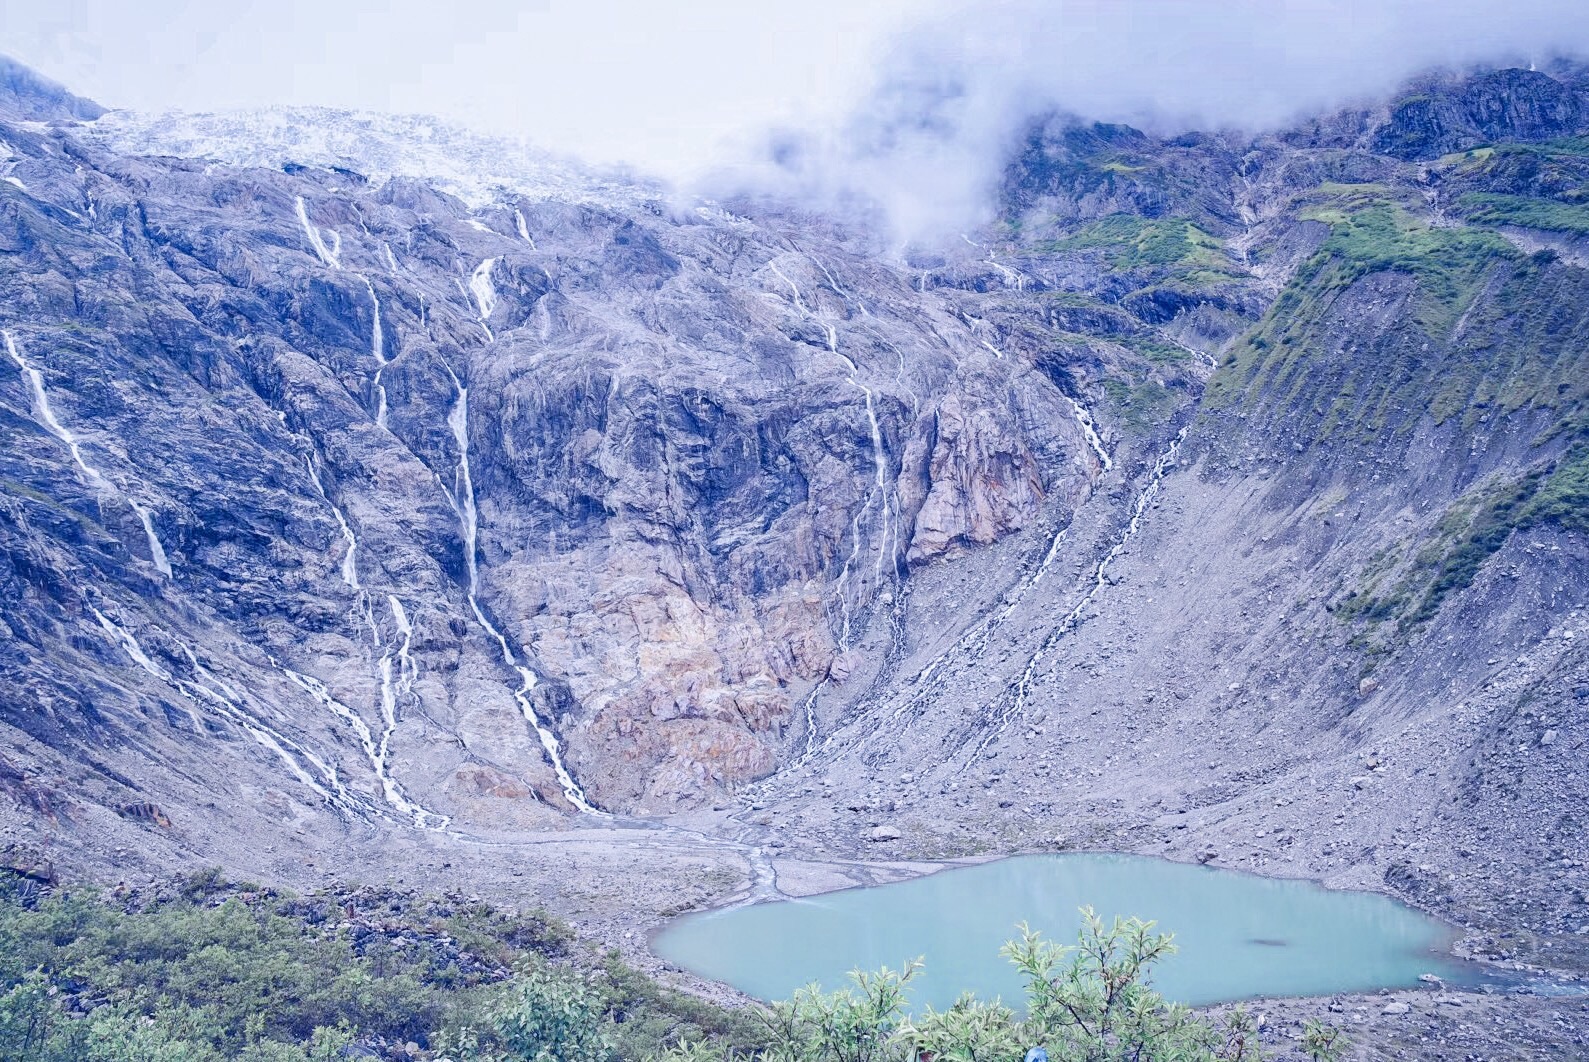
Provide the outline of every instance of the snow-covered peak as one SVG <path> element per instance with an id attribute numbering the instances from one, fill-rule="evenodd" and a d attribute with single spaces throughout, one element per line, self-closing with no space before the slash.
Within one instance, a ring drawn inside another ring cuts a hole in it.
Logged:
<path id="1" fill-rule="evenodd" d="M 254 110 L 201 113 L 169 112 L 158 115 L 116 110 L 83 127 L 85 133 L 117 153 L 205 159 L 231 165 L 278 168 L 288 164 L 353 170 L 378 183 L 398 176 L 420 178 L 478 208 L 497 200 L 503 193 L 573 202 L 639 202 L 663 194 L 662 186 L 622 174 L 602 173 L 556 157 L 521 140 L 479 134 L 432 117 L 310 107 L 285 107 Z"/>

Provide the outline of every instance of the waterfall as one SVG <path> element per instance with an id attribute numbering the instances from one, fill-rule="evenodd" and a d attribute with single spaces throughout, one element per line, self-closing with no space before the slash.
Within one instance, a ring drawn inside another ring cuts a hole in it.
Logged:
<path id="1" fill-rule="evenodd" d="M 341 566 L 341 575 L 345 584 L 353 590 L 361 590 L 356 563 L 357 539 L 342 511 L 329 498 L 315 464 L 312 456 L 306 456 L 306 463 L 313 483 L 319 496 L 327 505 L 340 529 L 347 547 Z"/>
<path id="2" fill-rule="evenodd" d="M 849 598 L 849 585 L 852 570 L 860 555 L 864 523 L 875 502 L 879 511 L 879 539 L 874 578 L 881 583 L 884 562 L 888 558 L 891 538 L 897 538 L 893 500 L 888 485 L 888 464 L 879 422 L 876 414 L 875 391 L 858 380 L 859 370 L 854 361 L 839 350 L 838 334 L 835 327 L 817 316 L 806 302 L 798 285 L 772 261 L 767 266 L 789 289 L 796 309 L 824 330 L 828 350 L 838 358 L 845 370 L 845 382 L 861 395 L 868 427 L 874 473 L 873 482 L 861 507 L 852 518 L 850 531 L 851 547 L 836 582 L 836 595 L 840 612 L 838 639 L 841 651 L 847 651 L 852 643 L 853 611 Z M 846 297 L 830 274 L 818 263 L 835 291 Z"/>
<path id="3" fill-rule="evenodd" d="M 534 671 L 520 664 L 505 637 L 488 619 L 478 603 L 478 512 L 473 488 L 469 452 L 468 421 L 468 390 L 449 366 L 448 371 L 456 389 L 457 399 L 447 421 L 459 450 L 459 465 L 454 478 L 454 489 L 447 493 L 461 524 L 468 580 L 467 600 L 474 617 L 482 629 L 497 643 L 504 663 L 520 676 L 520 686 L 512 693 L 525 720 L 535 730 L 567 800 L 582 812 L 597 813 L 565 765 L 557 737 L 541 719 L 528 695 L 540 681 Z"/>
<path id="4" fill-rule="evenodd" d="M 378 366 L 373 378 L 373 384 L 377 397 L 377 413 L 376 422 L 378 427 L 387 429 L 388 409 L 387 393 L 382 380 L 382 375 L 389 362 L 384 352 L 384 339 L 381 315 L 381 305 L 372 283 L 368 277 L 361 276 L 372 301 L 373 319 L 371 346 L 371 354 Z"/>
<path id="5" fill-rule="evenodd" d="M 1028 661 L 1016 686 L 1010 705 L 998 718 L 993 728 L 976 747 L 977 754 L 984 751 L 1003 731 L 1009 722 L 1023 713 L 1036 680 L 1038 667 L 1063 636 L 1074 629 L 1086 609 L 1099 597 L 1106 586 L 1109 566 L 1123 553 L 1129 541 L 1139 533 L 1145 512 L 1157 495 L 1163 480 L 1175 463 L 1175 458 L 1188 430 L 1182 428 L 1155 461 L 1147 483 L 1134 502 L 1128 523 L 1109 551 L 1095 566 L 1091 587 L 1073 609 L 1063 617 Z"/>
<path id="6" fill-rule="evenodd" d="M 152 561 L 157 570 L 168 578 L 173 575 L 167 554 L 157 536 L 153 523 L 153 514 L 149 508 L 129 498 L 128 503 L 139 518 L 144 530 Z"/>
<path id="7" fill-rule="evenodd" d="M 389 725 L 378 746 L 365 721 L 352 709 L 337 699 L 323 681 L 281 666 L 282 674 L 307 692 L 333 715 L 353 731 L 373 770 L 386 803 L 400 814 L 411 819 L 418 828 L 444 830 L 450 821 L 447 817 L 430 811 L 407 797 L 391 772 L 389 765 L 389 743 L 395 708 L 387 715 Z M 387 672 L 391 668 L 387 657 Z"/>
<path id="8" fill-rule="evenodd" d="M 10 330 L 4 330 L 0 333 L 9 354 L 30 386 L 38 419 L 49 433 L 66 445 L 74 463 L 85 479 L 99 491 L 118 494 L 138 517 L 144 530 L 154 567 L 168 579 L 173 575 L 168 555 L 158 538 L 154 525 L 152 511 L 116 487 L 105 475 L 87 462 L 76 436 L 57 417 L 49 401 L 41 370 L 30 363 L 21 352 Z"/>
<path id="9" fill-rule="evenodd" d="M 299 195 L 296 199 L 296 210 L 298 218 L 315 252 L 324 265 L 337 270 L 342 268 L 339 260 L 340 252 L 340 236 L 332 231 L 334 247 L 328 248 L 321 235 L 320 230 L 309 220 L 305 198 Z"/>
<path id="10" fill-rule="evenodd" d="M 329 805 L 360 815 L 366 812 L 366 806 L 346 790 L 334 769 L 318 756 L 294 742 L 268 724 L 246 706 L 246 697 L 200 663 L 192 647 L 179 642 L 194 678 L 185 680 L 151 658 L 133 634 L 112 620 L 97 608 L 89 606 L 99 625 L 139 668 L 176 690 L 191 702 L 204 705 L 248 734 L 258 744 L 273 754 L 296 780 Z"/>
<path id="11" fill-rule="evenodd" d="M 497 299 L 491 275 L 497 257 L 484 259 L 472 273 L 469 282 L 469 290 L 473 295 L 477 306 L 482 327 L 486 333 L 488 340 L 495 340 L 488 323 L 495 308 Z"/>
<path id="12" fill-rule="evenodd" d="M 1081 428 L 1088 444 L 1098 458 L 1102 471 L 1106 473 L 1112 470 L 1113 463 L 1096 429 L 1094 418 L 1089 410 L 1077 400 L 1065 395 L 1072 408 L 1074 418 Z"/>

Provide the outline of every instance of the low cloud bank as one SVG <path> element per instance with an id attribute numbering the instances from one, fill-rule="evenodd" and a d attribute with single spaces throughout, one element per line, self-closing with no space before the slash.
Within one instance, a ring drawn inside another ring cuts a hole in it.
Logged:
<path id="1" fill-rule="evenodd" d="M 1417 74 L 1437 68 L 1541 64 L 1566 55 L 1589 56 L 1589 24 L 1579 0 L 1305 0 L 1007 0 L 948 8 L 894 40 L 881 60 L 875 86 L 836 127 L 779 130 L 745 152 L 745 161 L 713 175 L 708 183 L 720 192 L 749 189 L 800 198 L 824 210 L 873 209 L 897 241 L 935 242 L 988 219 L 1004 161 L 1033 118 L 1058 111 L 1094 120 L 1125 122 L 1160 132 L 1235 128 L 1254 132 L 1279 127 L 1302 115 L 1384 95 Z"/>

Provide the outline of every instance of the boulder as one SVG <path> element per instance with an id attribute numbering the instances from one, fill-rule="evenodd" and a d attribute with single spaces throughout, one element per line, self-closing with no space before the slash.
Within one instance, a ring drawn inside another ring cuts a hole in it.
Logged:
<path id="1" fill-rule="evenodd" d="M 145 801 L 118 804 L 114 809 L 119 816 L 163 828 L 169 828 L 171 823 L 168 817 L 158 805 Z"/>

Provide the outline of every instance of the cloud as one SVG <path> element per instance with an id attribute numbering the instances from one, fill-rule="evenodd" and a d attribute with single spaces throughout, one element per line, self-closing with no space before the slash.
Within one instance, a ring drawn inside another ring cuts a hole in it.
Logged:
<path id="1" fill-rule="evenodd" d="M 922 0 L 807 0 L 764 5 L 735 0 L 472 0 L 449 6 L 423 0 L 4 0 L 0 50 L 111 108 L 204 111 L 306 105 L 434 115 L 481 132 L 528 140 L 540 148 L 600 164 L 623 163 L 665 177 L 686 177 L 714 154 L 721 140 L 778 122 L 827 120 L 864 92 L 878 40 L 890 37 L 920 12 Z"/>
<path id="2" fill-rule="evenodd" d="M 777 130 L 743 161 L 714 179 L 806 198 L 833 210 L 875 205 L 898 240 L 937 239 L 987 219 L 1004 160 L 1033 118 L 1058 111 L 1096 120 L 1125 122 L 1165 133 L 1193 128 L 1265 131 L 1307 114 L 1383 95 L 1430 68 L 1539 62 L 1564 54 L 1589 55 L 1589 21 L 1583 18 L 1582 0 L 1213 0 L 1006 0 L 955 4 L 899 36 L 881 60 L 875 83 L 840 124 Z"/>
<path id="3" fill-rule="evenodd" d="M 542 148 L 689 182 L 704 168 L 714 176 L 701 187 L 776 190 L 834 210 L 878 203 L 896 236 L 954 233 L 984 217 L 1008 150 L 1032 117 L 1055 110 L 1162 129 L 1212 126 L 1271 127 L 1302 113 L 1385 92 L 1423 68 L 1488 60 L 1542 61 L 1557 50 L 1589 55 L 1589 23 L 1580 0 L 807 0 L 755 5 L 741 0 L 472 0 L 444 19 L 430 0 L 6 0 L 4 50 L 106 106 L 188 110 L 306 104 L 434 114 L 484 132 L 525 138 Z"/>

